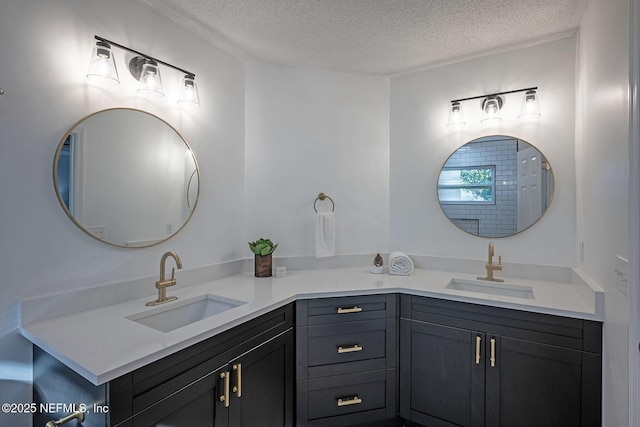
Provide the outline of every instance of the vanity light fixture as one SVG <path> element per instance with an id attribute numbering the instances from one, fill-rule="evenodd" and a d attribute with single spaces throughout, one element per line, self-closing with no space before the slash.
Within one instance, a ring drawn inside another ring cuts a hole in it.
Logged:
<path id="1" fill-rule="evenodd" d="M 179 96 L 178 103 L 189 103 L 197 105 L 200 105 L 199 97 L 196 83 L 193 75 L 186 74 L 182 81 L 182 85 Z"/>
<path id="2" fill-rule="evenodd" d="M 138 56 L 130 60 L 129 65 L 129 69 L 132 75 L 139 81 L 138 92 L 146 92 L 160 96 L 164 96 L 161 74 L 156 61 L 140 56 Z"/>
<path id="3" fill-rule="evenodd" d="M 116 66 L 110 44 L 102 40 L 98 40 L 94 47 L 87 75 L 88 78 L 105 78 L 116 84 L 119 84 L 119 78 Z"/>
<path id="4" fill-rule="evenodd" d="M 451 101 L 451 107 L 449 115 L 448 126 L 456 125 L 464 125 L 466 123 L 462 114 L 462 102 L 473 100 L 482 99 L 481 108 L 485 115 L 481 120 L 482 122 L 497 121 L 501 120 L 500 112 L 505 103 L 505 95 L 521 92 L 525 92 L 522 107 L 518 117 L 522 117 L 532 115 L 540 115 L 539 105 L 537 91 L 537 87 L 532 87 L 520 89 L 494 93 L 465 98 L 457 99 Z"/>
<path id="5" fill-rule="evenodd" d="M 452 102 L 447 126 L 461 125 L 465 125 L 466 123 L 460 102 Z"/>
<path id="6" fill-rule="evenodd" d="M 518 117 L 531 116 L 539 116 L 540 114 L 539 102 L 537 93 L 536 89 L 528 89 L 523 98 L 519 115 Z"/>
<path id="7" fill-rule="evenodd" d="M 195 74 L 171 64 L 101 37 L 95 34 L 96 44 L 87 77 L 104 77 L 119 82 L 112 47 L 116 47 L 136 55 L 128 64 L 131 75 L 139 81 L 138 92 L 155 94 L 160 96 L 164 96 L 160 69 L 160 65 L 175 69 L 184 75 L 178 99 L 178 103 L 189 102 L 200 106 L 199 97 L 195 80 Z M 99 71 L 106 69 L 106 73 Z"/>
<path id="8" fill-rule="evenodd" d="M 504 102 L 502 97 L 498 95 L 490 95 L 485 98 L 482 102 L 482 109 L 486 115 L 481 119 L 481 122 L 492 121 L 501 121 L 500 112 Z"/>

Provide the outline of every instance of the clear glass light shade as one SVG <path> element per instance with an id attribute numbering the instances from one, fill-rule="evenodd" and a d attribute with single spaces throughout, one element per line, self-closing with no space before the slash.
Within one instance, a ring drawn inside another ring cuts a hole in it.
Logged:
<path id="1" fill-rule="evenodd" d="M 111 47 L 108 43 L 99 40 L 93 50 L 93 53 L 91 58 L 87 75 L 88 78 L 104 78 L 116 84 L 119 84 L 119 78 Z"/>
<path id="2" fill-rule="evenodd" d="M 528 90 L 525 94 L 522 101 L 520 112 L 518 117 L 535 116 L 540 116 L 539 99 L 536 90 Z"/>
<path id="3" fill-rule="evenodd" d="M 463 112 L 461 106 L 459 102 L 452 102 L 448 120 L 447 126 L 465 125 L 466 123 Z"/>
<path id="4" fill-rule="evenodd" d="M 155 94 L 159 96 L 164 96 L 160 71 L 156 63 L 148 62 L 143 65 L 142 70 L 140 76 L 138 88 L 138 92 L 146 92 Z"/>
<path id="5" fill-rule="evenodd" d="M 481 120 L 482 122 L 501 121 L 500 110 L 502 106 L 502 99 L 498 96 L 489 96 L 483 100 L 482 106 L 485 116 Z"/>
<path id="6" fill-rule="evenodd" d="M 195 82 L 195 76 L 185 75 L 185 77 L 183 78 L 179 96 L 178 103 L 188 103 L 198 105 L 200 105 L 199 96 L 196 83 Z"/>

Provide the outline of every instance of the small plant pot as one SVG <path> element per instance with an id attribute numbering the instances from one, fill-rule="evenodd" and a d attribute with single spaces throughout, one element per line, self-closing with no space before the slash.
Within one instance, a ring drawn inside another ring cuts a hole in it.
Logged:
<path id="1" fill-rule="evenodd" d="M 255 277 L 272 277 L 272 254 L 268 255 L 255 255 L 254 263 Z"/>

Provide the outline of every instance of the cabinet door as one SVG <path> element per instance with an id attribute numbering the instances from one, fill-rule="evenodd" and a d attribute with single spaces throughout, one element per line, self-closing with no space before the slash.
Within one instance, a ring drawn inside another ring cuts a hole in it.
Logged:
<path id="1" fill-rule="evenodd" d="M 132 420 L 132 427 L 196 426 L 211 427 L 215 426 L 216 406 L 220 393 L 220 371 L 215 371 L 208 374 L 186 387 L 135 415 Z"/>
<path id="2" fill-rule="evenodd" d="M 487 396 L 486 400 L 487 426 L 504 426 L 535 427 L 550 426 L 577 427 L 591 425 L 600 425 L 600 419 L 582 420 L 583 390 L 582 352 L 570 349 L 505 337 L 491 336 L 487 334 L 487 352 L 491 355 L 491 341 L 494 340 L 494 348 L 495 360 L 492 367 L 490 356 L 486 361 L 486 384 Z"/>
<path id="3" fill-rule="evenodd" d="M 228 426 L 233 427 L 253 427 L 258 426 L 281 427 L 292 427 L 294 423 L 294 365 L 293 330 L 289 331 L 255 348 L 231 362 L 228 369 L 231 381 L 231 388 L 228 412 Z"/>
<path id="4" fill-rule="evenodd" d="M 400 416 L 423 425 L 441 427 L 464 426 L 474 427 L 484 425 L 484 338 L 484 334 L 464 329 L 401 319 L 400 408 Z"/>

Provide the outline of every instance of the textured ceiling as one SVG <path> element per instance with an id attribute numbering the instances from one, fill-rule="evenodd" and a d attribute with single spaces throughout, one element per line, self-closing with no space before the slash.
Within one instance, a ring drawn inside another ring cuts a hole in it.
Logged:
<path id="1" fill-rule="evenodd" d="M 588 0 L 138 0 L 162 15 L 242 59 L 255 59 L 278 63 L 369 74 L 392 75 L 558 38 L 575 33 Z"/>

